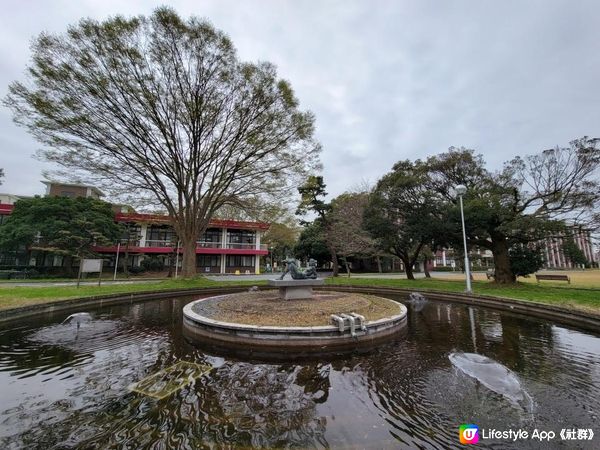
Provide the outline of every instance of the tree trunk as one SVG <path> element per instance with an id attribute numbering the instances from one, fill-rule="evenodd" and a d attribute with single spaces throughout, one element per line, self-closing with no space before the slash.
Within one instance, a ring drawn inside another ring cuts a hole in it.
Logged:
<path id="1" fill-rule="evenodd" d="M 413 273 L 413 269 L 412 265 L 408 259 L 400 258 L 404 265 L 406 275 L 408 280 L 414 280 L 415 278 Z"/>
<path id="2" fill-rule="evenodd" d="M 167 278 L 172 278 L 174 269 L 173 262 L 175 253 L 172 253 L 170 258 L 169 259 L 168 269 Z"/>
<path id="3" fill-rule="evenodd" d="M 428 265 L 429 259 L 425 259 L 423 263 L 425 277 L 427 278 L 431 278 Z"/>
<path id="4" fill-rule="evenodd" d="M 73 257 L 70 255 L 66 255 L 64 258 L 65 273 L 66 277 L 70 278 L 74 276 L 73 269 Z"/>
<path id="5" fill-rule="evenodd" d="M 351 275 L 349 264 L 346 257 L 342 257 L 343 263 L 346 269 L 347 275 L 349 279 Z"/>
<path id="6" fill-rule="evenodd" d="M 501 284 L 510 284 L 515 283 L 516 279 L 510 267 L 509 250 L 507 242 L 504 236 L 500 236 L 498 237 L 492 237 L 492 251 L 495 268 L 495 282 Z"/>
<path id="7" fill-rule="evenodd" d="M 380 273 L 382 273 L 382 270 L 381 257 L 379 256 L 376 257 L 378 269 L 379 274 Z"/>
<path id="8" fill-rule="evenodd" d="M 339 267 L 338 269 L 339 264 L 337 254 L 335 250 L 336 249 L 330 249 L 331 257 L 332 257 L 333 269 L 333 277 L 337 277 L 339 274 Z"/>
<path id="9" fill-rule="evenodd" d="M 128 268 L 129 258 L 129 243 L 128 243 L 125 249 L 125 255 L 123 259 L 122 258 L 123 271 L 125 278 L 129 278 L 129 272 Z"/>
<path id="10" fill-rule="evenodd" d="M 187 278 L 196 276 L 196 236 L 181 236 L 181 239 L 183 251 L 182 271 L 181 269 L 182 277 Z"/>

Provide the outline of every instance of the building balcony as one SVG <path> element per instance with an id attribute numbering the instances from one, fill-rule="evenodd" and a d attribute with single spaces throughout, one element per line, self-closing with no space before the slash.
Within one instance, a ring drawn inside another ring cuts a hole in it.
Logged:
<path id="1" fill-rule="evenodd" d="M 146 240 L 145 245 L 145 247 L 151 247 L 156 248 L 169 247 L 174 248 L 178 245 L 177 244 L 170 240 Z"/>
<path id="2" fill-rule="evenodd" d="M 228 243 L 209 241 L 197 241 L 196 247 L 201 253 L 212 254 L 224 253 L 231 254 L 264 254 L 268 253 L 268 245 L 262 244 L 257 248 L 255 243 Z M 132 252 L 148 251 L 152 249 L 154 253 L 166 253 L 175 251 L 177 244 L 170 240 L 146 240 L 143 245 L 141 241 L 137 241 L 130 240 L 128 248 Z M 102 251 L 116 251 L 116 245 L 108 247 L 97 247 Z M 120 240 L 122 252 L 127 245 L 127 240 Z M 184 251 L 180 247 L 180 252 Z M 218 250 L 226 250 L 222 252 Z"/>
<path id="3" fill-rule="evenodd" d="M 216 241 L 197 241 L 197 248 L 223 248 L 222 244 L 220 241 L 214 242 Z"/>

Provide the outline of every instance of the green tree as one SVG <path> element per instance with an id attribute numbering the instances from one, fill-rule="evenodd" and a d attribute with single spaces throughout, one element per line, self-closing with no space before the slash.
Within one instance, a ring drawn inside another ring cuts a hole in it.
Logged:
<path id="1" fill-rule="evenodd" d="M 323 232 L 321 238 L 325 244 L 331 257 L 331 261 L 333 266 L 333 276 L 337 278 L 339 271 L 339 264 L 336 249 L 327 238 L 327 231 L 331 223 L 331 217 L 332 205 L 324 200 L 327 193 L 325 190 L 326 186 L 322 176 L 309 176 L 306 180 L 304 184 L 299 187 L 297 191 L 301 194 L 301 199 L 296 212 L 297 215 L 304 215 L 311 212 L 316 214 L 319 222 L 319 226 Z"/>
<path id="2" fill-rule="evenodd" d="M 112 244 L 120 237 L 123 231 L 121 227 L 114 222 L 114 214 L 109 203 L 90 198 L 44 197 L 35 197 L 30 199 L 23 199 L 16 202 L 12 213 L 4 224 L 0 225 L 0 248 L 7 249 L 16 249 L 24 245 L 30 249 L 43 251 L 66 256 L 66 270 L 70 272 L 73 258 L 80 258 L 94 254 L 92 247 Z"/>
<path id="3" fill-rule="evenodd" d="M 122 196 L 130 194 L 125 203 L 142 202 L 158 205 L 167 211 L 183 248 L 183 276 L 193 276 L 196 272 L 196 242 L 206 229 L 215 212 L 226 205 L 242 205 L 247 198 L 279 196 L 292 190 L 292 186 L 318 167 L 319 144 L 313 140 L 314 116 L 299 109 L 298 102 L 289 83 L 278 78 L 275 67 L 267 62 L 252 63 L 240 62 L 230 38 L 206 21 L 193 17 L 185 21 L 170 8 L 160 7 L 149 17 L 113 17 L 101 22 L 85 18 L 61 35 L 43 33 L 33 41 L 28 82 L 13 82 L 4 103 L 13 110 L 15 122 L 24 126 L 45 146 L 40 156 L 63 167 L 68 175 L 81 178 Z"/>
<path id="4" fill-rule="evenodd" d="M 452 223 L 447 220 L 447 204 L 439 194 L 428 187 L 427 171 L 423 167 L 422 162 L 400 161 L 394 165 L 392 171 L 380 179 L 371 197 L 364 216 L 365 227 L 376 240 L 382 251 L 398 257 L 403 263 L 408 280 L 414 279 L 413 268 L 423 250 L 438 244 L 442 245 L 447 239 L 447 235 L 453 232 Z"/>
<path id="5" fill-rule="evenodd" d="M 285 257 L 294 253 L 294 248 L 296 244 L 300 231 L 298 227 L 292 226 L 282 223 L 272 223 L 269 229 L 265 234 L 262 241 L 267 245 L 272 256 L 273 262 L 282 261 Z"/>
<path id="6" fill-rule="evenodd" d="M 540 247 L 529 247 L 522 245 L 517 245 L 509 250 L 510 265 L 512 273 L 515 277 L 522 276 L 527 276 L 540 270 L 543 266 L 544 261 Z"/>
<path id="7" fill-rule="evenodd" d="M 0 169 L 0 185 L 2 185 L 4 176 L 4 171 L 1 167 Z"/>
<path id="8" fill-rule="evenodd" d="M 300 234 L 300 235 L 294 248 L 294 255 L 299 258 L 305 258 L 303 259 L 313 258 L 317 261 L 320 267 L 325 262 L 333 260 L 325 237 L 325 229 L 320 220 L 321 219 L 317 219 L 310 223 L 306 223 Z"/>
<path id="9" fill-rule="evenodd" d="M 589 262 L 586 257 L 584 253 L 576 244 L 572 236 L 569 236 L 565 238 L 564 237 L 562 247 L 564 255 L 570 260 L 572 264 L 577 265 L 581 265 L 585 266 L 589 264 Z"/>
<path id="10" fill-rule="evenodd" d="M 554 148 L 532 156 L 518 157 L 507 163 L 501 172 L 493 173 L 486 170 L 483 159 L 472 150 L 452 148 L 445 153 L 431 157 L 424 163 L 430 191 L 439 193 L 455 205 L 452 222 L 460 220 L 454 190 L 455 185 L 463 184 L 468 188 L 465 198 L 465 220 L 469 246 L 477 246 L 491 250 L 494 258 L 496 283 L 513 283 L 517 278 L 511 268 L 510 249 L 520 245 L 526 245 L 560 232 L 564 227 L 563 220 L 568 218 L 583 223 L 594 220 L 600 201 L 600 182 L 597 177 L 600 161 L 600 151 L 597 147 L 598 140 L 585 137 L 571 142 L 568 148 Z M 461 239 L 454 239 L 454 247 L 462 245 Z"/>

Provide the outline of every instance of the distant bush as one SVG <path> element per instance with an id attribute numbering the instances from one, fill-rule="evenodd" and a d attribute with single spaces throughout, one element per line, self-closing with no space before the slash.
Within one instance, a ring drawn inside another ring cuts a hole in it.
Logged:
<path id="1" fill-rule="evenodd" d="M 144 258 L 141 262 L 141 268 L 142 266 L 145 271 L 153 272 L 160 271 L 164 270 L 164 262 L 161 260 L 155 257 L 150 257 L 148 258 Z"/>
<path id="2" fill-rule="evenodd" d="M 134 275 L 143 273 L 147 270 L 144 267 L 140 266 L 133 266 L 128 269 L 128 270 L 130 274 Z"/>

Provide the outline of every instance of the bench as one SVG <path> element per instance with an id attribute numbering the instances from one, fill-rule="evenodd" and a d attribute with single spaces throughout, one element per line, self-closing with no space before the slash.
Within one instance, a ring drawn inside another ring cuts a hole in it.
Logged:
<path id="1" fill-rule="evenodd" d="M 567 281 L 569 285 L 570 283 L 570 278 L 566 275 L 554 275 L 556 274 L 540 275 L 536 274 L 535 276 L 538 283 L 542 280 L 553 281 Z"/>

